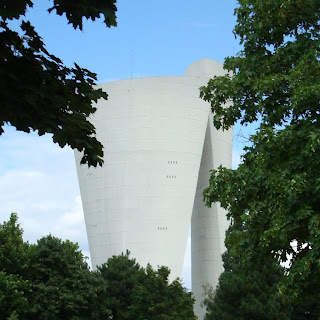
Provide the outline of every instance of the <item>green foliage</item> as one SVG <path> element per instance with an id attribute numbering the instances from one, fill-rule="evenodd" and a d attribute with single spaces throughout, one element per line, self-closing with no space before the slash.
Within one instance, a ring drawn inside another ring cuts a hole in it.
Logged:
<path id="1" fill-rule="evenodd" d="M 135 303 L 132 305 L 131 313 L 139 319 L 165 320 L 169 320 L 173 319 L 178 320 L 196 320 L 193 309 L 194 300 L 192 297 L 191 293 L 187 292 L 178 279 L 177 279 L 170 283 L 168 279 L 170 272 L 168 268 L 163 266 L 158 268 L 158 270 L 154 270 L 149 264 L 145 271 L 145 276 L 140 286 L 137 286 L 134 298 Z"/>
<path id="2" fill-rule="evenodd" d="M 124 255 L 110 257 L 107 262 L 98 267 L 98 271 L 106 282 L 108 306 L 111 311 L 112 319 L 116 320 L 133 319 L 129 310 L 134 302 L 133 297 L 136 286 L 141 283 L 144 273 L 143 269 L 140 266 L 134 259 L 129 259 L 129 251 Z"/>
<path id="3" fill-rule="evenodd" d="M 1 318 L 6 319 L 16 319 L 19 315 L 23 315 L 29 307 L 29 303 L 26 294 L 32 289 L 28 280 L 28 271 L 30 262 L 30 258 L 29 254 L 30 246 L 24 242 L 22 237 L 23 232 L 17 221 L 17 215 L 13 213 L 10 217 L 9 221 L 0 223 L 0 310 Z"/>
<path id="4" fill-rule="evenodd" d="M 54 4 L 53 7 L 49 8 L 48 11 L 56 10 L 57 14 L 60 15 L 66 14 L 68 21 L 72 24 L 75 29 L 79 28 L 81 31 L 83 27 L 82 23 L 83 17 L 95 21 L 96 18 L 100 18 L 102 13 L 104 17 L 104 23 L 109 27 L 113 26 L 117 26 L 115 13 L 117 10 L 116 5 L 115 7 L 116 0 L 97 0 L 93 1 L 83 0 L 74 1 L 58 0 L 53 0 Z"/>
<path id="5" fill-rule="evenodd" d="M 106 305 L 106 288 L 105 283 L 98 273 L 90 271 L 77 245 L 69 241 L 62 241 L 50 235 L 39 240 L 36 245 L 30 245 L 22 240 L 23 231 L 17 222 L 17 214 L 12 214 L 9 221 L 0 225 L 0 309 L 1 319 L 72 319 L 107 319 L 110 313 Z"/>
<path id="6" fill-rule="evenodd" d="M 166 320 L 172 319 L 181 320 L 196 320 L 193 310 L 193 306 L 194 300 L 189 292 L 185 290 L 178 279 L 169 284 L 168 278 L 170 271 L 165 267 L 161 267 L 155 270 L 149 265 L 144 269 L 133 259 L 129 259 L 129 251 L 125 255 L 115 256 L 107 260 L 107 263 L 99 267 L 98 270 L 106 282 L 109 305 L 112 315 L 112 319 L 117 320 L 130 320 L 139 319 Z"/>
<path id="7" fill-rule="evenodd" d="M 0 309 L 1 319 L 5 319 L 9 318 L 16 319 L 20 315 L 24 315 L 29 308 L 29 302 L 26 296 L 26 292 L 30 291 L 31 289 L 29 282 L 18 275 L 7 273 L 0 269 Z"/>
<path id="8" fill-rule="evenodd" d="M 218 285 L 215 291 L 211 288 L 207 288 L 204 303 L 207 310 L 204 320 L 235 320 L 256 319 L 258 320 L 291 319 L 292 307 L 284 304 L 278 292 L 277 286 L 284 274 L 284 268 L 280 267 L 276 261 L 270 258 L 258 263 L 243 264 L 239 258 L 229 255 L 228 251 L 223 254 L 224 271 L 220 276 Z M 235 229 L 233 226 L 229 232 Z M 237 228 L 240 231 L 243 228 Z"/>
<path id="9" fill-rule="evenodd" d="M 239 6 L 235 11 L 238 19 L 234 32 L 244 47 L 238 56 L 226 58 L 224 65 L 225 69 L 233 72 L 225 76 L 212 78 L 206 87 L 202 88 L 201 95 L 205 100 L 210 101 L 214 113 L 214 122 L 216 127 L 228 128 L 239 119 L 243 125 L 260 119 L 264 123 L 270 126 L 296 123 L 303 119 L 312 122 L 319 114 L 319 99 L 320 95 L 319 84 L 319 16 L 320 0 L 268 0 L 264 1 L 254 0 L 239 0 Z M 231 99 L 234 105 L 226 107 L 222 105 Z"/>
<path id="10" fill-rule="evenodd" d="M 109 316 L 109 312 L 105 305 L 106 291 L 104 282 L 97 274 L 90 271 L 77 245 L 69 241 L 63 241 L 50 235 L 39 240 L 33 251 L 31 264 L 32 268 L 30 271 L 33 288 L 33 294 L 30 303 L 33 317 L 37 319 L 103 319 Z"/>
<path id="11" fill-rule="evenodd" d="M 83 152 L 81 163 L 86 163 L 90 166 L 102 165 L 103 152 L 101 143 L 95 137 L 95 127 L 87 120 L 97 110 L 92 104 L 101 98 L 107 99 L 107 94 L 100 89 L 95 89 L 96 74 L 75 64 L 74 68 L 67 68 L 61 60 L 48 52 L 41 38 L 29 21 L 22 20 L 27 8 L 31 8 L 34 3 L 30 0 L 7 0 L 0 3 L 0 108 L 0 134 L 4 132 L 2 128 L 6 123 L 15 126 L 17 130 L 28 132 L 32 130 L 37 130 L 39 135 L 51 132 L 54 141 L 62 147 L 66 145 Z M 53 5 L 48 11 L 54 10 L 60 15 L 66 14 L 67 20 L 76 28 L 82 29 L 82 23 L 83 17 L 94 20 L 104 14 L 106 26 L 116 26 L 116 0 L 97 0 L 93 2 L 89 0 L 74 1 L 62 0 L 54 0 Z M 9 21 L 22 18 L 20 33 L 12 30 Z"/>
<path id="12" fill-rule="evenodd" d="M 0 271 L 12 274 L 18 275 L 23 275 L 28 268 L 30 262 L 29 251 L 29 244 L 24 242 L 23 237 L 23 232 L 18 223 L 18 218 L 16 213 L 12 213 L 10 217 L 9 221 L 5 221 L 1 224 L 0 222 Z"/>
<path id="13" fill-rule="evenodd" d="M 243 49 L 238 56 L 227 58 L 224 67 L 231 72 L 227 76 L 211 79 L 207 86 L 202 88 L 201 97 L 210 102 L 214 113 L 214 123 L 217 128 L 228 128 L 239 120 L 243 125 L 257 120 L 261 121 L 260 128 L 250 139 L 250 144 L 245 150 L 242 164 L 235 170 L 221 168 L 211 173 L 210 186 L 204 192 L 205 202 L 210 206 L 212 202 L 219 201 L 223 207 L 228 209 L 229 216 L 234 224 L 247 226 L 246 233 L 235 229 L 227 235 L 226 243 L 230 248 L 230 255 L 241 255 L 242 262 L 261 261 L 268 256 L 276 257 L 280 261 L 286 261 L 290 256 L 291 260 L 285 276 L 279 286 L 280 293 L 290 301 L 306 302 L 320 296 L 317 289 L 320 279 L 320 192 L 320 136 L 319 111 L 320 91 L 319 20 L 320 0 L 265 0 L 239 0 L 239 6 L 236 10 L 237 22 L 235 32 L 243 45 Z M 233 105 L 221 106 L 229 100 L 233 101 Z"/>
<path id="14" fill-rule="evenodd" d="M 168 280 L 169 270 L 164 266 L 155 271 L 149 265 L 145 270 L 134 259 L 130 259 L 128 253 L 112 257 L 95 272 L 89 269 L 84 257 L 77 245 L 67 240 L 63 241 L 50 235 L 42 238 L 34 246 L 24 242 L 22 237 L 23 232 L 18 223 L 16 214 L 12 214 L 9 221 L 0 225 L 0 319 L 51 320 L 61 319 L 84 320 L 90 319 L 95 320 L 105 319 L 122 320 L 167 320 L 171 319 L 182 320 L 196 320 L 193 310 L 194 300 L 177 279 L 170 284 Z"/>

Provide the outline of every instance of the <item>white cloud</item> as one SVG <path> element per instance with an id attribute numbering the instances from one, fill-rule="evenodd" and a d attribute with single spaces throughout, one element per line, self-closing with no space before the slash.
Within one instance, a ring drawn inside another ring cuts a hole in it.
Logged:
<path id="1" fill-rule="evenodd" d="M 69 226 L 72 226 L 82 224 L 84 223 L 84 219 L 82 206 L 81 199 L 80 195 L 75 198 L 75 204 L 71 211 L 66 212 L 63 216 L 60 217 L 60 220 L 61 224 Z"/>
<path id="2" fill-rule="evenodd" d="M 35 134 L 28 134 L 17 132 L 10 128 L 6 128 L 6 133 L 0 138 L 0 200 L 1 204 L 0 211 L 0 221 L 8 220 L 11 212 L 17 212 L 19 221 L 24 231 L 24 239 L 33 243 L 38 239 L 49 234 L 65 239 L 69 239 L 74 242 L 78 242 L 85 255 L 88 255 L 88 247 L 84 221 L 73 153 L 70 148 L 62 149 L 54 143 L 49 135 L 39 137 Z"/>
<path id="3" fill-rule="evenodd" d="M 61 215 L 60 214 L 59 218 L 57 222 L 54 226 L 54 234 L 58 237 L 64 239 L 68 239 L 79 244 L 80 248 L 83 250 L 85 255 L 89 257 L 89 252 L 86 233 L 85 224 L 82 206 L 80 194 L 74 198 L 72 207 Z"/>

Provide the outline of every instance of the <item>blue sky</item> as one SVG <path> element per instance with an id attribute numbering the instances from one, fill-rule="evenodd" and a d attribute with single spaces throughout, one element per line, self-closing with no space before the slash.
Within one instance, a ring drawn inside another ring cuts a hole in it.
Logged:
<path id="1" fill-rule="evenodd" d="M 97 73 L 99 83 L 133 77 L 171 75 L 182 75 L 189 64 L 203 58 L 209 58 L 223 62 L 224 58 L 237 53 L 240 47 L 232 32 L 236 21 L 233 12 L 237 2 L 233 0 L 222 1 L 214 0 L 164 0 L 160 1 L 150 0 L 118 0 L 118 28 L 107 29 L 101 21 L 84 23 L 84 31 L 74 31 L 72 27 L 66 23 L 66 18 L 45 12 L 52 2 L 44 0 L 36 0 L 34 8 L 29 10 L 27 16 L 43 38 L 49 51 L 59 57 L 70 67 L 74 62 Z M 84 253 L 89 255 L 75 164 L 72 150 L 68 148 L 61 149 L 53 143 L 49 135 L 38 137 L 35 133 L 31 134 L 17 132 L 8 126 L 0 139 L 0 221 L 7 220 L 11 212 L 17 212 L 27 240 L 34 243 L 40 237 L 51 233 L 56 236 L 78 242 Z M 234 166 L 238 165 L 243 144 L 239 137 L 240 127 L 235 125 L 234 158 Z M 190 255 L 187 251 L 183 277 L 184 283 L 190 288 Z M 247 136 L 249 130 L 242 127 L 241 132 Z"/>

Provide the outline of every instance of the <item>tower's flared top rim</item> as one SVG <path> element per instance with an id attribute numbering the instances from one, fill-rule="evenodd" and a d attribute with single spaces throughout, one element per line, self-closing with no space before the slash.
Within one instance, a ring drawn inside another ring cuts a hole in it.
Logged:
<path id="1" fill-rule="evenodd" d="M 223 64 L 220 62 L 213 60 L 205 58 L 194 62 L 188 66 L 185 72 L 186 77 L 187 76 L 198 77 L 211 78 L 214 76 L 221 76 L 225 74 L 226 72 L 223 68 Z"/>

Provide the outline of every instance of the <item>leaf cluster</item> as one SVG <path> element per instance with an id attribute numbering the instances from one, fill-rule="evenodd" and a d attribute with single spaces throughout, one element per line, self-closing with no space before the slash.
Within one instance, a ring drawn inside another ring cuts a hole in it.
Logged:
<path id="1" fill-rule="evenodd" d="M 319 32 L 319 23 L 320 1 L 316 0 L 301 1 L 297 0 L 239 0 L 239 6 L 235 11 L 237 18 L 237 24 L 234 30 L 235 34 L 243 45 L 243 49 L 238 56 L 229 57 L 225 60 L 224 68 L 230 72 L 224 76 L 211 79 L 206 87 L 201 87 L 201 97 L 205 100 L 210 102 L 214 113 L 214 123 L 216 127 L 226 129 L 239 120 L 241 124 L 249 123 L 259 120 L 270 126 L 290 124 L 294 124 L 303 119 L 309 119 L 310 121 L 319 116 L 319 97 L 320 70 L 319 49 L 320 45 Z"/>
<path id="2" fill-rule="evenodd" d="M 16 214 L 12 214 L 9 221 L 0 225 L 0 319 L 30 319 L 49 320 L 64 319 L 83 320 L 88 319 L 97 320 L 101 319 L 128 320 L 167 320 L 171 319 L 184 320 L 196 320 L 193 310 L 194 300 L 190 292 L 187 292 L 178 279 L 170 283 L 168 279 L 170 272 L 167 267 L 161 267 L 155 270 L 149 265 L 143 269 L 134 259 L 130 259 L 129 253 L 111 257 L 106 263 L 98 267 L 97 271 L 90 270 L 77 244 L 68 240 L 64 241 L 50 235 L 42 238 L 34 245 L 24 242 L 22 236 L 23 232 L 18 223 Z"/>
<path id="3" fill-rule="evenodd" d="M 230 72 L 224 76 L 211 79 L 206 87 L 201 88 L 201 96 L 211 103 L 216 128 L 226 129 L 238 121 L 243 125 L 256 121 L 261 122 L 257 132 L 250 137 L 250 145 L 245 150 L 242 164 L 235 170 L 220 168 L 212 172 L 210 180 L 210 187 L 204 191 L 204 198 L 208 206 L 218 200 L 229 212 L 229 217 L 234 224 L 246 227 L 244 231 L 235 229 L 227 234 L 226 243 L 232 256 L 239 256 L 243 263 L 262 261 L 267 257 L 273 257 L 288 264 L 285 277 L 281 279 L 279 286 L 282 295 L 291 301 L 308 301 L 320 296 L 317 289 L 320 278 L 320 244 L 319 240 L 320 220 L 320 134 L 320 89 L 319 24 L 320 0 L 301 0 L 239 0 L 239 6 L 235 11 L 237 22 L 234 32 L 240 39 L 244 49 L 237 56 L 226 59 L 224 66 Z M 319 310 L 319 301 L 314 309 Z"/>
<path id="4" fill-rule="evenodd" d="M 222 256 L 224 267 L 224 272 L 220 275 L 218 284 L 216 288 L 208 287 L 205 288 L 205 294 L 204 305 L 207 311 L 204 320 L 227 320 L 264 319 L 319 320 L 319 294 L 310 295 L 307 299 L 302 299 L 298 301 L 288 300 L 279 290 L 279 285 L 286 276 L 286 271 L 284 267 L 279 265 L 278 260 L 270 256 L 266 255 L 255 261 L 250 261 L 244 262 L 242 258 L 242 253 L 235 254 L 231 251 L 232 247 L 227 245 L 227 250 Z M 243 233 L 247 233 L 246 225 L 232 224 L 227 231 L 228 236 L 234 232 Z"/>
<path id="5" fill-rule="evenodd" d="M 156 320 L 168 320 L 172 319 L 181 320 L 196 320 L 193 309 L 194 300 L 191 293 L 186 291 L 178 278 L 170 283 L 168 278 L 170 273 L 169 269 L 163 266 L 155 270 L 149 265 L 143 269 L 135 260 L 129 258 L 129 251 L 119 256 L 113 256 L 104 264 L 97 268 L 107 285 L 107 297 L 113 320 L 149 319 Z"/>
<path id="6" fill-rule="evenodd" d="M 16 214 L 12 214 L 9 221 L 0 225 L 0 309 L 1 319 L 79 319 L 106 319 L 111 314 L 106 304 L 106 288 L 103 279 L 95 272 L 90 271 L 84 257 L 80 251 L 78 245 L 68 241 L 63 241 L 50 235 L 42 238 L 34 245 L 24 242 L 22 236 L 23 232 L 18 223 Z"/>
<path id="7" fill-rule="evenodd" d="M 234 259 L 227 251 L 223 255 L 223 259 L 225 271 L 220 275 L 218 285 L 215 290 L 211 287 L 207 287 L 204 302 L 206 309 L 206 314 L 204 320 L 239 320 L 252 319 L 263 320 L 283 319 L 292 320 L 291 315 L 293 310 L 292 306 L 285 305 L 278 293 L 277 284 L 283 276 L 284 269 L 279 266 L 277 262 L 271 259 L 266 260 L 261 264 L 244 264 L 240 263 L 240 259 Z"/>
<path id="8" fill-rule="evenodd" d="M 66 67 L 60 59 L 48 52 L 42 39 L 31 24 L 23 18 L 27 9 L 32 7 L 34 3 L 30 0 L 1 1 L 0 8 L 0 109 L 0 134 L 3 133 L 3 125 L 8 124 L 15 126 L 17 130 L 28 132 L 35 129 L 39 135 L 51 133 L 54 141 L 62 147 L 66 145 L 83 152 L 81 163 L 86 163 L 90 166 L 102 165 L 103 149 L 102 144 L 95 138 L 96 132 L 95 127 L 90 123 L 89 118 L 97 109 L 92 105 L 101 98 L 107 99 L 107 94 L 100 89 L 94 88 L 97 75 L 75 64 L 72 68 Z M 93 1 L 85 0 L 78 1 L 62 0 L 53 0 L 53 6 L 48 9 L 49 13 L 54 10 L 60 15 L 65 14 L 68 21 L 75 28 L 83 29 L 82 21 L 83 17 L 94 20 L 104 14 L 106 26 L 116 26 L 116 11 L 115 0 L 97 0 Z M 21 20 L 20 32 L 12 31 L 10 20 Z"/>
<path id="9" fill-rule="evenodd" d="M 256 134 L 251 137 L 252 145 L 246 149 L 242 164 L 235 170 L 220 168 L 212 172 L 210 180 L 210 187 L 205 190 L 204 195 L 207 205 L 218 200 L 227 211 L 234 224 L 246 226 L 246 232 L 235 230 L 227 234 L 226 241 L 231 253 L 237 255 L 242 252 L 241 256 L 244 261 L 253 261 L 268 256 L 276 257 L 279 261 L 286 262 L 290 256 L 287 276 L 283 280 L 282 292 L 294 299 L 298 297 L 305 299 L 317 293 L 316 284 L 320 279 L 319 267 L 320 257 L 320 243 L 319 239 L 320 225 L 320 198 L 319 194 L 320 186 L 320 139 L 319 130 L 315 130 L 312 125 L 290 125 L 284 129 L 276 130 L 269 128 L 262 129 Z"/>
<path id="10" fill-rule="evenodd" d="M 104 23 L 109 27 L 113 26 L 117 26 L 116 17 L 115 12 L 117 11 L 116 0 L 93 0 L 95 1 L 81 0 L 76 1 L 68 0 L 53 0 L 53 6 L 48 9 L 49 13 L 53 10 L 56 10 L 56 13 L 61 16 L 65 14 L 68 21 L 72 24 L 75 29 L 79 28 L 82 31 L 83 27 L 82 21 L 84 17 L 89 20 L 95 21 L 98 18 L 100 18 L 101 14 L 104 16 Z"/>

